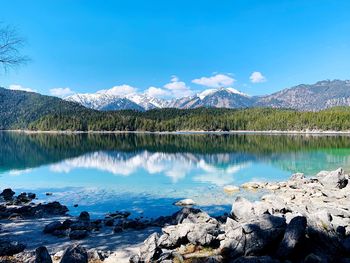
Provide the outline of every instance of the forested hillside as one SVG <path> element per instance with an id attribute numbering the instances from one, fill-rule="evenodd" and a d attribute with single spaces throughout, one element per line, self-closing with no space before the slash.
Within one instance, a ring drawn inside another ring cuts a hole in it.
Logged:
<path id="1" fill-rule="evenodd" d="M 56 98 L 28 92 L 0 89 L 0 129 L 59 130 L 100 131 L 178 131 L 182 130 L 213 131 L 248 130 L 316 130 L 350 130 L 350 108 L 346 107 L 333 108 L 317 112 L 302 112 L 286 109 L 259 108 L 243 109 L 221 109 L 217 108 L 177 109 L 172 108 L 156 109 L 143 112 L 133 110 L 102 112 L 88 109 L 78 104 Z"/>
<path id="2" fill-rule="evenodd" d="M 36 130 L 93 130 L 122 131 L 174 131 L 187 130 L 208 131 L 253 130 L 314 130 L 318 129 L 323 130 L 350 130 L 350 108 L 335 108 L 318 112 L 299 112 L 292 110 L 287 110 L 260 108 L 239 110 L 201 108 L 190 110 L 166 109 L 151 110 L 146 112 L 124 111 L 101 113 L 94 112 L 84 117 L 68 114 L 56 114 L 45 116 L 34 122 L 29 125 L 29 129 Z"/>
<path id="3" fill-rule="evenodd" d="M 75 115 L 83 117 L 84 114 L 88 114 L 93 111 L 85 108 L 79 104 L 65 101 L 56 97 L 46 96 L 37 93 L 11 90 L 0 88 L 0 129 L 7 129 L 26 128 L 32 122 L 48 114 L 60 114 Z"/>

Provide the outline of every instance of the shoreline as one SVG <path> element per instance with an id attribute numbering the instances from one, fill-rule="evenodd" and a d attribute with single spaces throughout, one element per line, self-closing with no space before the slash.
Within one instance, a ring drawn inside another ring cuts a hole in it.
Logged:
<path id="1" fill-rule="evenodd" d="M 0 251 L 14 257 L 11 263 L 27 262 L 35 256 L 34 248 L 45 244 L 44 250 L 57 262 L 73 248 L 88 257 L 95 256 L 88 262 L 130 262 L 134 263 L 155 262 L 161 258 L 166 262 L 172 262 L 176 258 L 192 260 L 210 260 L 215 263 L 232 262 L 237 259 L 237 262 L 252 262 L 245 259 L 269 259 L 265 262 L 284 262 L 288 260 L 295 262 L 346 262 L 350 254 L 350 213 L 349 209 L 350 195 L 350 175 L 340 168 L 333 171 L 322 171 L 311 177 L 306 177 L 301 173 L 294 174 L 286 181 L 265 183 L 252 181 L 239 186 L 230 186 L 229 190 L 238 194 L 232 206 L 232 210 L 217 217 L 210 216 L 205 212 L 189 205 L 172 215 L 159 218 L 149 225 L 137 220 L 128 219 L 129 213 L 118 212 L 107 215 L 104 219 L 90 220 L 89 212 L 83 211 L 77 218 L 67 215 L 68 208 L 56 202 L 40 205 L 30 203 L 36 195 L 31 193 L 14 196 L 15 192 L 10 189 L 5 189 L 0 196 L 8 202 L 3 204 L 3 215 L 10 214 L 9 218 L 1 220 L 2 228 L 0 232 Z M 268 192 L 257 201 L 252 202 L 244 198 L 240 192 L 247 191 L 257 192 L 262 190 Z M 25 207 L 31 206 L 31 209 L 21 209 L 18 205 Z M 316 257 L 320 261 L 307 261 Z M 12 250 L 7 250 L 8 243 Z M 46 212 L 48 217 L 43 216 Z"/>
<path id="2" fill-rule="evenodd" d="M 200 130 L 202 131 L 192 130 L 168 131 L 66 131 L 62 130 L 58 131 L 54 130 L 50 131 L 43 131 L 21 130 L 0 130 L 0 132 L 12 132 L 28 134 L 149 134 L 172 135 L 184 135 L 207 134 L 214 134 L 218 135 L 233 134 L 240 134 L 263 135 L 350 135 L 350 130 L 342 131 L 335 131 L 329 130 L 325 131 L 317 130 L 295 131 L 266 130 L 266 131 L 243 130 L 221 131 L 208 131 Z"/>

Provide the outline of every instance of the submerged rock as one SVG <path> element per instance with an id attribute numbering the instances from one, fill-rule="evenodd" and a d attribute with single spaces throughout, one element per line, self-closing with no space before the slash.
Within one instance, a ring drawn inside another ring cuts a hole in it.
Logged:
<path id="1" fill-rule="evenodd" d="M 69 238 L 72 240 L 78 240 L 86 238 L 88 235 L 88 231 L 86 230 L 72 230 L 69 234 Z"/>
<path id="2" fill-rule="evenodd" d="M 236 186 L 232 185 L 227 185 L 223 187 L 223 188 L 226 193 L 230 193 L 239 192 L 240 190 L 240 188 Z"/>
<path id="3" fill-rule="evenodd" d="M 48 234 L 52 233 L 57 230 L 61 230 L 63 226 L 61 222 L 59 221 L 55 221 L 53 222 L 52 222 L 45 226 L 44 230 L 42 231 L 47 234 Z"/>

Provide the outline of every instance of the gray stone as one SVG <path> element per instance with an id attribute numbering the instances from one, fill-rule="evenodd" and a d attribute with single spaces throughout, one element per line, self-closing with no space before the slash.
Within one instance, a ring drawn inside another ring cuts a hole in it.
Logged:
<path id="1" fill-rule="evenodd" d="M 337 188 L 341 189 L 344 188 L 348 184 L 348 180 L 342 168 L 338 168 L 337 170 L 328 172 L 329 173 L 324 172 L 317 174 L 318 178 L 323 185 L 328 186 L 333 188 Z"/>
<path id="2" fill-rule="evenodd" d="M 245 251 L 245 245 L 246 237 L 243 231 L 242 225 L 239 223 L 235 221 L 228 217 L 226 222 L 225 229 L 225 238 L 220 243 L 220 248 L 222 253 L 225 257 L 234 258 L 244 255 Z"/>
<path id="3" fill-rule="evenodd" d="M 255 216 L 254 210 L 254 206 L 251 202 L 244 198 L 239 196 L 239 197 L 236 198 L 232 206 L 232 208 L 231 213 L 233 218 L 238 221 L 243 220 L 248 220 Z"/>
<path id="4" fill-rule="evenodd" d="M 83 221 L 90 221 L 90 216 L 88 212 L 84 211 L 82 212 L 81 212 L 78 218 L 78 220 Z"/>
<path id="5" fill-rule="evenodd" d="M 51 258 L 46 247 L 44 246 L 40 246 L 42 247 L 38 247 L 35 251 L 35 263 L 52 263 L 52 259 Z"/>
<path id="6" fill-rule="evenodd" d="M 13 200 L 13 195 L 14 197 L 15 193 L 12 189 L 8 188 L 6 189 L 4 189 L 0 195 L 1 196 L 2 196 L 5 201 L 9 201 Z"/>
<path id="7" fill-rule="evenodd" d="M 305 179 L 305 175 L 302 173 L 297 173 L 293 174 L 290 178 L 291 181 L 292 179 L 292 181 Z"/>
<path id="8" fill-rule="evenodd" d="M 0 243 L 0 256 L 11 256 L 19 253 L 23 251 L 26 247 L 24 244 L 7 240 L 1 240 Z"/>
<path id="9" fill-rule="evenodd" d="M 263 215 L 249 223 L 243 225 L 243 231 L 246 237 L 245 250 L 245 255 L 259 255 L 264 252 L 269 251 L 276 245 L 276 242 L 279 242 L 283 236 L 286 228 L 286 223 L 284 218 L 275 216 L 267 215 Z"/>
<path id="10" fill-rule="evenodd" d="M 45 226 L 45 227 L 43 231 L 43 232 L 47 234 L 52 233 L 57 230 L 61 230 L 62 228 L 62 223 L 59 221 L 55 221 L 53 222 L 52 222 Z"/>
<path id="11" fill-rule="evenodd" d="M 302 240 L 305 236 L 305 230 L 307 225 L 307 221 L 306 218 L 301 216 L 297 216 L 292 219 L 288 225 L 284 234 L 284 236 L 282 242 L 281 242 L 277 252 L 278 257 L 286 259 L 287 258 L 295 252 L 295 248 Z"/>
<path id="12" fill-rule="evenodd" d="M 70 226 L 71 230 L 90 230 L 90 221 L 85 221 L 80 220 L 72 222 Z"/>
<path id="13" fill-rule="evenodd" d="M 83 239 L 88 236 L 88 231 L 86 230 L 74 230 L 69 233 L 69 238 L 73 240 L 78 240 Z"/>
<path id="14" fill-rule="evenodd" d="M 64 252 L 61 260 L 60 263 L 88 263 L 88 255 L 86 249 L 76 244 L 68 247 Z"/>
<path id="15" fill-rule="evenodd" d="M 226 257 L 235 258 L 245 255 L 250 256 L 259 255 L 267 251 L 269 251 L 282 239 L 286 226 L 285 218 L 265 214 L 254 219 L 247 223 L 241 224 L 236 222 L 228 217 L 225 229 L 225 239 L 221 242 L 220 247 L 222 252 Z"/>
<path id="16" fill-rule="evenodd" d="M 139 258 L 139 262 L 153 262 L 153 261 L 158 259 L 162 252 L 161 248 L 158 245 L 159 236 L 158 233 L 154 233 L 148 237 L 144 242 L 143 246 L 140 249 Z"/>

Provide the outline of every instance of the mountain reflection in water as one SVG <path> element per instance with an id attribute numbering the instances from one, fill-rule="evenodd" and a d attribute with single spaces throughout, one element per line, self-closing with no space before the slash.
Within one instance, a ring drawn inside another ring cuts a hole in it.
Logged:
<path id="1" fill-rule="evenodd" d="M 244 182 L 254 180 L 284 180 L 295 172 L 303 172 L 310 176 L 321 170 L 328 170 L 340 167 L 349 168 L 350 144 L 349 137 L 345 136 L 232 135 L 200 134 L 191 135 L 159 134 L 28 134 L 12 132 L 0 132 L 0 181 L 2 188 L 10 187 L 20 191 L 36 191 L 42 200 L 56 199 L 69 205 L 73 214 L 85 209 L 99 215 L 120 208 L 151 216 L 169 213 L 177 210 L 171 203 L 181 198 L 192 198 L 201 206 L 213 213 L 227 211 L 235 196 L 225 194 L 222 189 L 224 185 L 233 184 L 238 185 Z M 55 192 L 53 197 L 45 197 L 45 191 Z M 78 208 L 71 207 L 76 203 L 80 204 Z"/>

